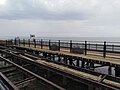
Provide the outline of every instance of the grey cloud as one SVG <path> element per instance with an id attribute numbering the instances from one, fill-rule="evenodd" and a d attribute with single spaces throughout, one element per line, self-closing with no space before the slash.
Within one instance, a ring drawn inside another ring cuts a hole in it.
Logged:
<path id="1" fill-rule="evenodd" d="M 0 18 L 5 19 L 38 19 L 53 20 L 83 20 L 88 19 L 90 15 L 88 16 L 85 15 L 85 14 L 77 12 L 66 12 L 61 14 L 57 14 L 52 12 L 48 12 L 44 10 L 44 11 L 41 10 L 40 12 L 30 11 L 24 11 L 14 12 L 10 13 L 12 12 L 8 13 L 7 13 L 0 15 Z"/>
<path id="2" fill-rule="evenodd" d="M 7 10 L 5 11 L 1 14 L 0 13 L 0 18 L 5 19 L 16 19 L 14 20 L 19 19 L 42 19 L 57 20 L 82 20 L 87 19 L 92 15 L 85 13 L 84 13 L 81 11 L 72 10 L 70 11 L 66 11 L 60 12 L 62 11 L 58 12 L 60 11 L 51 11 L 46 8 L 45 5 L 41 5 L 44 3 L 35 4 L 34 6 L 34 2 L 32 2 L 36 0 L 7 0 Z"/>
<path id="3" fill-rule="evenodd" d="M 120 5 L 120 0 L 7 0 L 5 6 L 1 7 L 0 8 L 0 26 L 1 30 L 0 31 L 1 35 L 28 35 L 32 33 L 36 34 L 38 36 L 104 36 L 118 36 L 119 38 L 120 32 Z"/>

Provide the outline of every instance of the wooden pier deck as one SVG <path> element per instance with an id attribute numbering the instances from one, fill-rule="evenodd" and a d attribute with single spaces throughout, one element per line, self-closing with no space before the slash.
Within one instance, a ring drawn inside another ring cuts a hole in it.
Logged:
<path id="1" fill-rule="evenodd" d="M 51 41 L 45 41 L 41 40 L 37 41 L 34 39 L 30 41 L 30 39 L 28 40 L 22 39 L 24 40 L 7 41 L 7 40 L 1 43 L 0 49 L 1 57 L 1 61 L 7 62 L 14 65 L 18 68 L 22 68 L 20 69 L 26 72 L 23 73 L 29 72 L 30 73 L 36 73 L 32 76 L 40 75 L 45 82 L 49 84 L 50 83 L 49 87 L 53 86 L 55 88 L 59 88 L 60 90 L 65 88 L 67 88 L 63 86 L 66 85 L 66 80 L 69 81 L 69 79 L 74 81 L 76 84 L 81 83 L 85 84 L 87 86 L 88 90 L 94 90 L 94 88 L 108 89 L 113 90 L 119 90 L 120 86 L 120 45 L 111 45 L 106 44 L 106 42 L 100 44 L 96 43 L 93 44 L 86 41 L 82 43 L 83 42 L 75 42 L 77 43 L 70 41 L 71 42 L 55 41 L 57 42 Z M 54 78 L 54 75 L 59 76 L 61 79 L 60 84 L 55 82 L 51 83 L 52 79 L 48 80 L 52 75 Z M 105 70 L 105 72 L 97 71 L 96 72 L 97 69 Z"/>
<path id="2" fill-rule="evenodd" d="M 10 59 L 6 59 L 7 57 L 8 56 L 4 57 L 0 57 L 0 59 L 10 63 L 20 68 L 25 71 L 33 74 L 31 71 L 33 70 L 37 71 L 35 72 L 37 73 L 39 69 L 41 71 L 40 67 L 44 68 L 43 70 L 45 71 L 46 68 L 48 76 L 51 74 L 48 72 L 53 71 L 55 73 L 57 73 L 61 75 L 65 76 L 65 78 L 69 78 L 73 79 L 73 75 L 74 76 L 74 80 L 78 81 L 79 82 L 83 82 L 88 85 L 90 85 L 88 88 L 88 90 L 91 90 L 91 84 L 90 82 L 92 82 L 92 85 L 98 88 L 97 86 L 99 85 L 105 88 L 110 88 L 112 90 L 120 90 L 116 88 L 120 88 L 120 84 L 118 80 L 120 78 L 110 76 L 110 77 L 106 75 L 102 74 L 97 74 L 96 72 L 96 74 L 92 72 L 91 73 L 87 71 L 82 71 L 82 69 L 79 69 L 79 70 L 71 68 L 63 64 L 64 65 L 60 64 L 59 64 L 52 62 L 49 61 L 41 58 L 39 58 L 36 56 L 25 53 L 21 53 L 16 51 L 16 53 L 14 50 L 10 52 L 5 50 L 1 50 L 0 54 L 2 52 L 7 53 L 4 55 L 8 55 L 8 53 L 10 57 L 11 56 L 15 58 L 19 58 L 18 59 L 14 59 L 16 63 L 13 63 L 15 62 L 8 60 Z M 30 67 L 30 65 L 32 66 L 31 69 L 29 67 L 28 70 L 24 68 L 23 67 L 21 64 L 23 61 L 26 63 L 26 66 Z M 65 90 L 61 87 L 58 87 L 58 86 L 54 84 L 55 87 L 60 88 L 60 89 L 57 90 Z M 38 75 L 35 74 L 33 75 L 38 77 Z M 47 80 L 44 79 L 44 80 L 48 82 Z M 51 85 L 52 83 L 49 82 Z M 20 60 L 21 62 L 18 61 Z M 33 47 L 32 49 L 34 49 Z M 49 52 L 51 52 L 50 50 Z M 55 51 L 54 53 L 56 53 Z M 51 90 L 53 90 L 52 88 Z M 92 90 L 94 90 L 93 88 Z M 33 58 L 35 59 L 32 59 Z M 82 80 L 84 81 L 81 81 Z"/>
<path id="3" fill-rule="evenodd" d="M 64 48 L 59 51 L 55 51 L 49 50 L 49 47 L 45 47 L 42 49 L 38 46 L 35 48 L 34 46 L 30 46 L 30 48 L 27 44 L 26 46 L 20 45 L 22 46 L 18 46 L 22 48 L 27 48 L 40 51 L 49 53 L 53 53 L 54 54 L 55 53 L 59 55 L 65 55 L 73 57 L 81 58 L 93 61 L 94 63 L 94 61 L 97 62 L 105 62 L 110 64 L 111 66 L 112 64 L 120 66 L 120 56 L 118 53 L 117 55 L 115 54 L 116 55 L 112 54 L 108 55 L 104 58 L 101 54 L 102 53 L 97 54 L 99 53 L 95 51 L 90 51 L 86 54 L 88 55 L 74 53 L 70 53 L 69 49 L 64 49 Z"/>
<path id="4" fill-rule="evenodd" d="M 45 44 L 45 42 L 37 43 L 36 43 L 35 39 L 34 42 L 25 42 L 25 40 L 22 41 L 24 42 L 20 42 L 16 44 L 16 42 L 12 43 L 11 45 L 7 44 L 2 47 L 7 47 L 3 49 L 1 47 L 1 53 L 5 54 L 6 56 L 3 55 L 3 58 L 7 58 L 6 59 L 13 56 L 16 57 L 12 60 L 16 63 L 20 65 L 22 65 L 22 63 L 26 63 L 25 64 L 32 69 L 29 70 L 37 70 L 34 72 L 36 72 L 41 68 L 40 72 L 43 68 L 43 73 L 40 75 L 45 74 L 43 75 L 46 79 L 47 77 L 45 76 L 49 76 L 50 72 L 57 74 L 61 75 L 64 77 L 63 80 L 63 82 L 65 77 L 69 78 L 78 82 L 80 81 L 85 84 L 89 86 L 88 88 L 91 88 L 91 84 L 95 84 L 92 86 L 99 87 L 96 85 L 99 85 L 105 88 L 109 88 L 115 90 L 117 90 L 116 87 L 119 88 L 120 84 L 120 51 L 119 46 L 112 46 L 112 51 L 107 49 L 111 47 L 109 46 L 111 45 L 106 45 L 106 43 L 102 44 L 99 45 L 100 46 L 100 50 L 99 48 L 93 48 L 88 47 L 89 44 L 84 43 L 82 48 L 80 47 L 74 46 L 78 44 L 74 43 L 64 43 L 69 45 L 64 46 L 63 43 L 57 42 L 50 42 L 50 41 Z M 101 67 L 105 67 L 105 73 L 101 72 L 98 72 L 95 70 Z M 98 45 L 97 46 L 96 44 L 92 45 L 97 47 Z M 32 66 L 30 67 L 29 65 L 30 65 Z"/>

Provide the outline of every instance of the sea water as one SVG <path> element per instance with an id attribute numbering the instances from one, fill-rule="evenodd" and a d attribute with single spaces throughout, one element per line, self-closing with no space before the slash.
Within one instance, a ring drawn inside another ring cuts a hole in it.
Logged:
<path id="1" fill-rule="evenodd" d="M 120 42 L 120 37 L 42 37 L 38 36 L 34 38 L 38 39 L 42 39 L 53 40 L 65 40 L 68 41 L 66 40 L 80 41 L 96 41 L 105 42 L 103 41 L 112 42 Z M 30 39 L 30 37 L 28 36 L 0 36 L 0 39 L 15 39 L 15 37 L 20 37 L 22 39 Z"/>

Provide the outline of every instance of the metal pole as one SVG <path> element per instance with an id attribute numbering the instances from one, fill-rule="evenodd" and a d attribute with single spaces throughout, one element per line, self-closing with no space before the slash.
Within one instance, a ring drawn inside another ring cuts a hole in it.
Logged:
<path id="1" fill-rule="evenodd" d="M 58 46 L 59 52 L 60 50 L 60 41 L 59 39 Z"/>
<path id="2" fill-rule="evenodd" d="M 14 41 L 14 45 L 16 45 L 16 38 Z"/>
<path id="3" fill-rule="evenodd" d="M 106 41 L 104 41 L 103 53 L 103 56 L 105 59 L 106 55 Z"/>
<path id="4" fill-rule="evenodd" d="M 51 40 L 49 40 L 49 51 L 51 48 Z"/>
<path id="5" fill-rule="evenodd" d="M 28 42 L 30 48 L 30 39 L 28 39 Z"/>
<path id="6" fill-rule="evenodd" d="M 87 41 L 85 41 L 85 55 L 87 55 Z"/>
<path id="7" fill-rule="evenodd" d="M 25 39 L 23 39 L 23 44 L 25 48 Z"/>
<path id="8" fill-rule="evenodd" d="M 8 45 L 8 41 L 6 39 L 6 47 Z"/>
<path id="9" fill-rule="evenodd" d="M 43 40 L 41 38 L 41 49 L 43 49 Z"/>
<path id="10" fill-rule="evenodd" d="M 19 47 L 21 43 L 20 40 L 19 38 L 19 40 Z"/>
<path id="11" fill-rule="evenodd" d="M 72 40 L 70 40 L 70 54 L 72 51 Z"/>
<path id="12" fill-rule="evenodd" d="M 36 48 L 36 39 L 34 39 L 34 48 Z"/>

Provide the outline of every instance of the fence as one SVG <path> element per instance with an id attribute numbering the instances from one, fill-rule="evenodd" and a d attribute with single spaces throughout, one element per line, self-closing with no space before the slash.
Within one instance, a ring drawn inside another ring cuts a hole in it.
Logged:
<path id="1" fill-rule="evenodd" d="M 119 56 L 120 52 L 120 42 L 109 42 L 103 41 L 105 42 L 91 41 L 75 41 L 69 40 L 71 41 L 55 40 L 48 40 L 40 39 L 42 40 L 38 39 L 30 39 L 26 40 L 28 39 L 16 40 L 17 39 L 10 41 L 9 42 L 14 42 L 10 44 L 15 45 L 21 46 L 20 45 L 26 46 L 27 45 L 29 47 L 34 46 L 34 48 L 40 47 L 38 48 L 44 49 L 44 47 L 48 47 L 48 49 L 53 50 L 60 51 L 64 49 L 69 50 L 70 53 L 76 53 L 88 55 L 86 54 L 92 54 L 96 55 L 97 52 L 97 55 L 100 55 L 104 57 L 105 58 L 107 54 L 112 55 L 110 54 Z M 9 43 L 6 41 L 6 44 L 8 45 L 7 43 Z"/>

